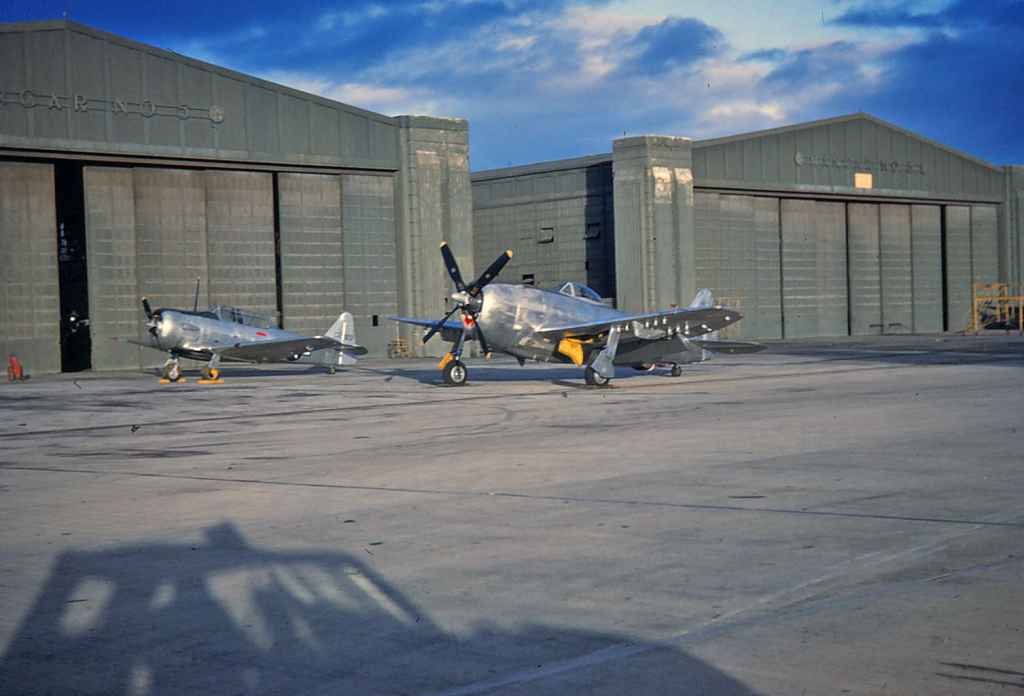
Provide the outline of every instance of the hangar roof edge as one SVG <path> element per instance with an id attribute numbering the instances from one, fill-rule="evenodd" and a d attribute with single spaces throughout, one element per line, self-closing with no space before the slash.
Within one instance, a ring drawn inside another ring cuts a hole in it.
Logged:
<path id="1" fill-rule="evenodd" d="M 693 149 L 707 147 L 757 138 L 772 135 L 802 130 L 815 127 L 859 120 L 866 120 L 898 132 L 906 136 L 923 142 L 929 145 L 998 173 L 1004 172 L 1002 167 L 938 142 L 927 137 L 896 125 L 866 112 L 857 112 L 848 114 L 778 127 L 725 136 L 698 140 L 693 140 Z"/>
<path id="2" fill-rule="evenodd" d="M 10 23 L 0 23 L 0 33 L 8 33 L 57 30 L 64 29 L 78 32 L 101 39 L 111 41 L 136 49 L 195 66 L 201 69 L 268 88 L 322 104 L 333 108 L 337 108 L 394 126 L 398 125 L 397 118 L 330 99 L 245 73 L 240 72 L 182 54 L 69 20 L 59 19 Z"/>
<path id="3" fill-rule="evenodd" d="M 508 177 L 542 173 L 592 166 L 598 166 L 612 163 L 613 159 L 612 153 L 599 154 L 572 158 L 544 161 L 502 168 L 496 168 L 476 171 L 471 173 L 471 180 L 475 182 Z"/>

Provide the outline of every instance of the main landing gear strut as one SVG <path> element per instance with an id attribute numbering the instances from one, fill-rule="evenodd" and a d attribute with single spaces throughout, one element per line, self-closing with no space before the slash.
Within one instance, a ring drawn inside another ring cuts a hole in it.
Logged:
<path id="1" fill-rule="evenodd" d="M 465 341 L 465 332 L 460 334 L 451 352 L 447 353 L 439 364 L 439 369 L 441 369 L 444 377 L 445 383 L 451 386 L 462 386 L 466 384 L 468 379 L 468 370 L 463 362 L 460 360 Z"/>
<path id="2" fill-rule="evenodd" d="M 178 356 L 171 355 L 164 364 L 161 369 L 161 376 L 160 383 L 165 384 L 184 383 L 188 380 L 182 375 Z M 220 358 L 219 354 L 215 354 L 208 364 L 202 367 L 202 377 L 196 381 L 199 384 L 223 384 L 224 380 L 220 378 L 219 367 Z"/>

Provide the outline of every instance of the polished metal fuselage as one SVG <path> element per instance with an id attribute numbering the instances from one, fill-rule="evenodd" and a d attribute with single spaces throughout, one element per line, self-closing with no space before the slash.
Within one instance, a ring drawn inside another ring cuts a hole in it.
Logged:
<path id="1" fill-rule="evenodd" d="M 562 325 L 612 322 L 626 318 L 626 314 L 601 303 L 578 297 L 573 297 L 554 291 L 527 286 L 493 283 L 482 288 L 482 303 L 478 318 L 478 324 L 492 350 L 506 353 L 522 359 L 550 362 L 572 362 L 559 351 L 559 340 L 542 335 L 540 330 Z M 636 365 L 656 363 L 685 363 L 698 362 L 707 358 L 706 351 L 691 344 L 683 336 L 676 335 L 652 341 L 622 341 L 613 363 L 620 365 Z M 603 347 L 603 343 L 584 343 L 582 347 L 586 356 Z"/>
<path id="2" fill-rule="evenodd" d="M 222 320 L 199 313 L 168 309 L 156 310 L 161 320 L 152 323 L 156 331 L 147 331 L 148 339 L 153 348 L 171 353 L 176 357 L 207 361 L 213 357 L 213 349 L 228 347 L 241 343 L 303 339 L 303 335 L 272 327 L 263 328 Z M 296 353 L 288 362 L 308 362 L 320 365 L 331 366 L 336 360 L 336 350 L 319 350 L 314 352 Z M 225 356 L 224 361 L 249 362 L 276 362 L 272 359 L 238 360 Z"/>

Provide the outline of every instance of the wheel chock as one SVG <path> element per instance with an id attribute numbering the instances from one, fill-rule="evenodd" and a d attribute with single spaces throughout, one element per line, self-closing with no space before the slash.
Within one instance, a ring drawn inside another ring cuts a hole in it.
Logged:
<path id="1" fill-rule="evenodd" d="M 215 378 L 211 379 L 199 378 L 196 383 L 205 385 L 214 384 L 223 384 L 226 382 L 221 378 Z"/>
<path id="2" fill-rule="evenodd" d="M 184 377 L 180 377 L 176 380 L 171 380 L 167 378 L 162 378 L 159 380 L 159 384 L 165 384 L 186 383 L 188 380 Z"/>

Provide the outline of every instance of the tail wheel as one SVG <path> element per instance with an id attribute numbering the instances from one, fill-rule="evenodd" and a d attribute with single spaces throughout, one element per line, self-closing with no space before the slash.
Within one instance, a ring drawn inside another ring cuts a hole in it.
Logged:
<path id="1" fill-rule="evenodd" d="M 609 385 L 610 379 L 603 376 L 591 367 L 587 367 L 585 371 L 585 380 L 587 385 L 600 387 Z"/>
<path id="2" fill-rule="evenodd" d="M 451 360 L 445 366 L 443 370 L 444 379 L 447 384 L 453 386 L 462 386 L 466 384 L 468 377 L 468 371 L 466 367 L 461 361 L 455 360 Z"/>
<path id="3" fill-rule="evenodd" d="M 683 373 L 683 370 L 681 366 L 676 364 L 671 367 L 671 375 L 674 377 L 681 377 Z"/>

